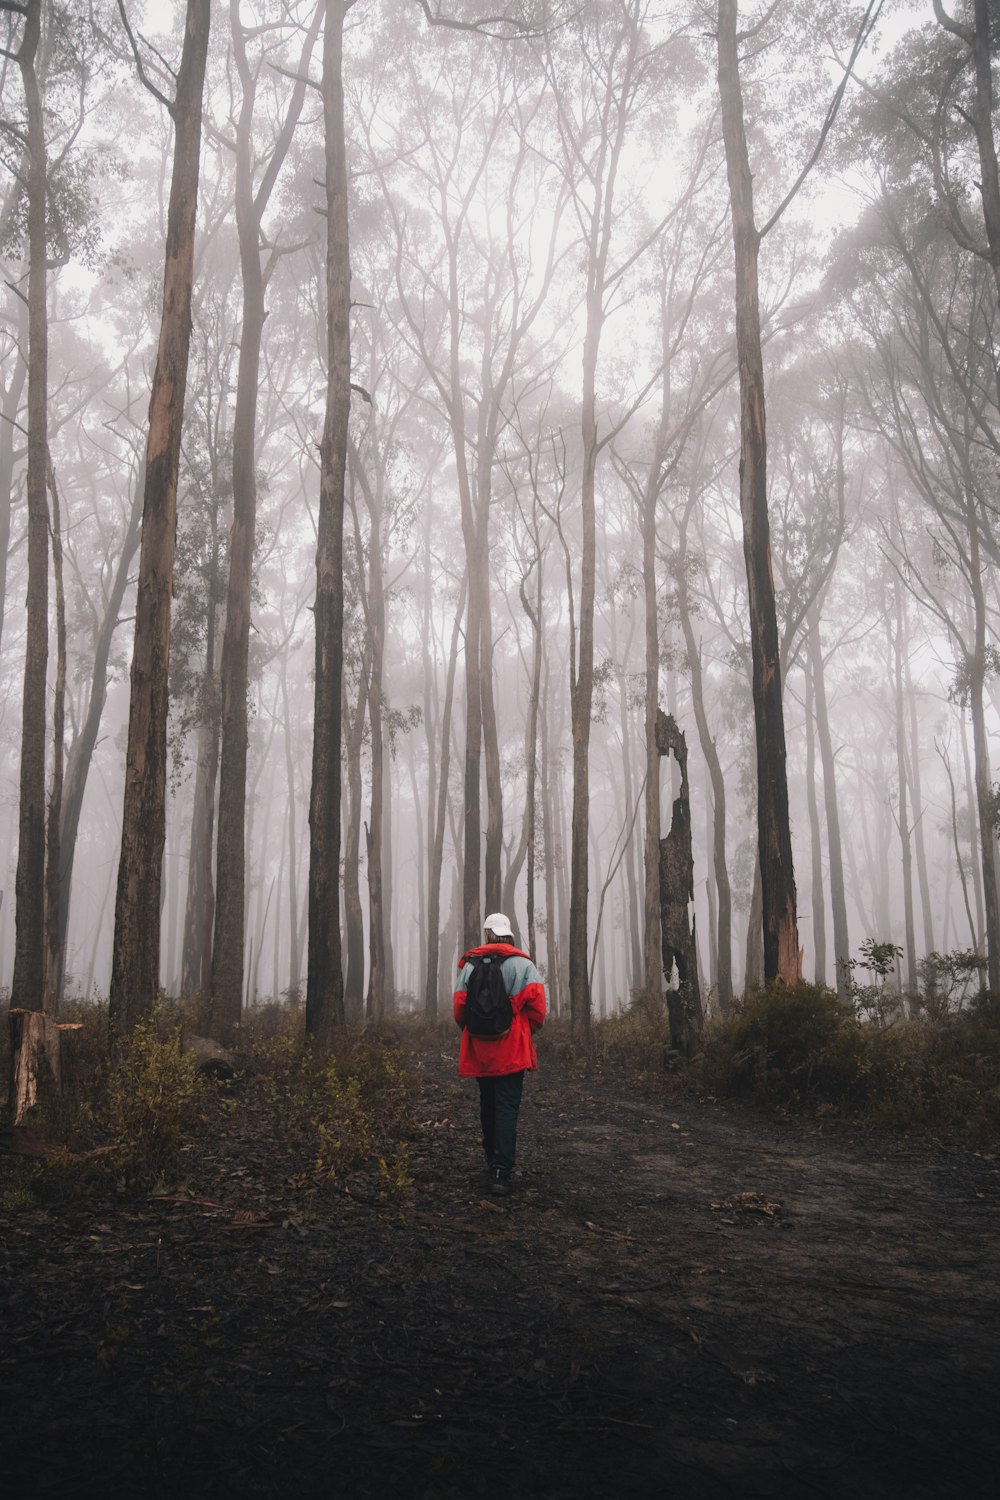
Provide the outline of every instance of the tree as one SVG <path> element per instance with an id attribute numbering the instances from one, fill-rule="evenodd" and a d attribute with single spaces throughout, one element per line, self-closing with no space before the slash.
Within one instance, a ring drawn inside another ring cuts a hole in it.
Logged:
<path id="1" fill-rule="evenodd" d="M 248 668 L 253 563 L 257 513 L 257 412 L 266 287 L 281 250 L 272 243 L 262 264 L 263 221 L 301 113 L 306 90 L 308 66 L 323 14 L 323 5 L 317 3 L 294 68 L 295 82 L 259 182 L 255 182 L 254 128 L 259 76 L 271 52 L 259 24 L 252 28 L 258 51 L 252 60 L 247 53 L 248 30 L 240 18 L 240 0 L 230 0 L 233 54 L 243 93 L 235 134 L 235 202 L 243 299 L 242 326 L 233 429 L 233 515 L 229 551 L 229 572 L 221 663 L 221 734 L 215 916 L 211 977 L 214 1024 L 223 1037 L 231 1038 L 239 1022 L 244 972 L 245 840 Z"/>
<path id="2" fill-rule="evenodd" d="M 343 664 L 343 590 L 345 481 L 351 396 L 350 268 L 343 74 L 343 30 L 351 0 L 326 0 L 324 16 L 323 79 L 325 190 L 327 216 L 326 291 L 327 376 L 326 410 L 320 449 L 320 494 L 317 526 L 315 624 L 315 706 L 309 823 L 310 839 L 306 1029 L 321 1046 L 327 1046 L 344 1019 L 340 921 L 339 876 L 341 833 L 341 707 Z"/>
<path id="3" fill-rule="evenodd" d="M 780 219 L 820 155 L 860 50 L 878 16 L 882 0 L 869 3 L 848 64 L 813 151 L 792 187 L 761 229 L 755 219 L 753 178 L 748 151 L 738 45 L 759 42 L 760 34 L 779 7 L 773 4 L 744 34 L 737 30 L 737 0 L 719 0 L 717 41 L 719 90 L 730 199 L 735 265 L 736 341 L 740 388 L 740 504 L 749 599 L 757 762 L 758 838 L 763 913 L 764 981 L 794 982 L 800 975 L 797 911 L 789 817 L 785 739 L 778 632 L 771 561 L 767 495 L 767 458 L 764 377 L 758 285 L 758 260 L 761 241 Z"/>
<path id="4" fill-rule="evenodd" d="M 653 46 L 645 32 L 647 7 L 643 0 L 621 0 L 606 11 L 598 8 L 581 13 L 579 53 L 569 61 L 580 69 L 571 86 L 564 60 L 546 35 L 543 61 L 555 96 L 563 164 L 579 228 L 584 260 L 582 383 L 580 411 L 580 548 L 578 602 L 571 634 L 570 676 L 573 758 L 573 798 L 571 832 L 569 971 L 570 1009 L 573 1028 L 588 1037 L 591 1019 L 588 925 L 590 817 L 590 739 L 594 696 L 596 564 L 596 480 L 599 457 L 628 417 L 602 427 L 599 418 L 597 379 L 602 340 L 611 302 L 622 293 L 624 279 L 659 231 L 653 231 L 614 260 L 611 253 L 617 221 L 615 198 L 623 152 L 634 117 L 662 82 L 666 46 Z"/>
<path id="5" fill-rule="evenodd" d="M 162 860 L 165 835 L 166 738 L 171 596 L 175 541 L 177 480 L 190 336 L 195 230 L 201 143 L 201 113 L 210 23 L 210 0 L 188 0 L 183 48 L 172 102 L 149 85 L 169 111 L 175 127 L 175 151 L 168 210 L 162 317 L 150 402 L 135 631 L 133 650 L 121 855 L 119 862 L 109 1012 L 112 1035 L 125 1038 L 154 1006 L 158 989 Z M 137 65 L 145 82 L 143 66 L 136 51 Z"/>
<path id="6" fill-rule="evenodd" d="M 48 456 L 47 425 L 48 350 L 47 283 L 47 159 L 41 94 L 36 67 L 41 36 L 42 0 L 25 0 L 24 6 L 3 3 L 0 9 L 24 15 L 21 39 L 15 54 L 21 77 L 26 109 L 25 139 L 28 258 L 28 465 L 27 470 L 28 548 L 27 627 L 22 715 L 18 853 L 16 879 L 16 944 L 11 1003 L 14 1008 L 41 1009 L 43 1000 L 45 933 L 44 923 L 46 678 L 48 655 L 48 510 L 46 492 Z"/>

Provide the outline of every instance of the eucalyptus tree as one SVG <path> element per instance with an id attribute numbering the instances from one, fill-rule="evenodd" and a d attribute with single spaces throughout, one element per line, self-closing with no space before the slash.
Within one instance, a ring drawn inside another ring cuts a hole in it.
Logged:
<path id="1" fill-rule="evenodd" d="M 3 50 L 17 61 L 24 96 L 23 187 L 26 202 L 28 283 L 27 465 L 28 559 L 26 650 L 22 707 L 18 856 L 16 878 L 16 946 L 11 1001 L 15 1007 L 42 1009 L 45 935 L 44 926 L 46 682 L 48 654 L 48 510 L 46 490 L 47 456 L 48 324 L 46 300 L 48 272 L 47 193 L 48 166 L 42 98 L 37 67 L 42 36 L 42 0 L 28 0 L 19 5 L 5 2 L 0 7 L 12 21 L 15 16 L 23 19 L 18 41 Z"/>
<path id="2" fill-rule="evenodd" d="M 257 518 L 258 400 L 267 285 L 280 255 L 289 250 L 275 226 L 265 229 L 265 219 L 302 111 L 308 83 L 308 69 L 325 8 L 319 0 L 309 0 L 302 22 L 285 6 L 248 24 L 242 18 L 240 0 L 230 0 L 231 55 L 240 85 L 239 111 L 232 120 L 231 148 L 235 157 L 235 204 L 242 292 L 242 320 L 232 439 L 233 520 L 229 540 L 229 569 L 221 663 L 221 732 L 214 933 L 210 984 L 216 1028 L 229 1037 L 239 1022 L 244 970 L 245 844 L 248 668 L 253 566 Z M 263 149 L 259 141 L 262 115 L 267 118 L 272 138 Z M 301 46 L 290 52 L 288 36 L 301 32 Z M 293 80 L 282 96 L 283 80 L 288 73 Z"/>
<path id="3" fill-rule="evenodd" d="M 758 288 L 758 262 L 761 242 L 780 220 L 817 161 L 834 122 L 849 77 L 881 9 L 882 0 L 869 0 L 846 68 L 813 147 L 796 179 L 761 227 L 757 224 L 753 176 L 746 132 L 740 50 L 756 57 L 775 45 L 779 35 L 787 44 L 786 13 L 791 7 L 774 4 L 759 8 L 742 32 L 738 26 L 738 0 L 719 0 L 717 39 L 719 91 L 730 195 L 735 271 L 735 325 L 741 396 L 740 499 L 750 609 L 758 788 L 758 836 L 763 908 L 764 980 L 795 981 L 801 968 L 789 812 L 778 630 L 771 565 L 768 513 L 764 370 Z M 809 36 L 814 35 L 815 17 L 809 17 Z"/>
<path id="4" fill-rule="evenodd" d="M 365 418 L 349 436 L 347 498 L 352 517 L 358 570 L 358 596 L 365 629 L 364 677 L 371 762 L 371 802 L 366 834 L 369 905 L 369 980 L 365 1011 L 369 1020 L 380 1025 L 393 998 L 391 975 L 387 962 L 389 921 L 384 877 L 393 853 L 387 846 L 385 817 L 387 773 L 384 751 L 390 737 L 386 723 L 386 645 L 389 595 L 393 581 L 386 578 L 386 561 L 392 542 L 406 529 L 416 498 L 412 485 L 423 488 L 427 475 L 413 476 L 405 439 L 406 424 L 416 397 L 399 382 L 398 361 L 386 347 L 389 330 L 380 308 L 374 308 L 366 321 L 366 331 L 358 336 L 362 356 L 367 355 Z M 366 523 L 363 529 L 359 497 L 363 500 Z"/>
<path id="5" fill-rule="evenodd" d="M 358 98 L 369 168 L 380 184 L 394 246 L 398 328 L 423 365 L 450 437 L 469 575 L 464 636 L 465 698 L 465 830 L 463 854 L 464 935 L 467 943 L 479 936 L 484 872 L 486 906 L 499 906 L 502 898 L 503 816 L 500 750 L 492 676 L 493 630 L 491 607 L 490 518 L 499 435 L 529 359 L 538 357 L 528 339 L 545 308 L 558 256 L 563 194 L 543 153 L 536 150 L 548 105 L 541 80 L 528 72 L 529 58 L 513 47 L 485 50 L 481 39 L 432 38 L 411 47 L 388 77 L 380 57 Z M 385 96 L 406 100 L 408 112 L 401 120 L 386 111 Z M 480 802 L 484 765 L 487 814 L 484 861 Z M 389 76 L 399 84 L 390 96 Z"/>
<path id="6" fill-rule="evenodd" d="M 649 192 L 632 183 L 627 198 L 630 213 L 621 211 L 622 163 L 629 142 L 638 145 L 639 118 L 671 83 L 689 56 L 671 26 L 672 16 L 654 17 L 646 0 L 616 0 L 611 6 L 584 6 L 567 32 L 546 33 L 539 51 L 555 100 L 561 167 L 567 184 L 583 259 L 583 338 L 579 426 L 580 448 L 580 524 L 578 581 L 570 579 L 571 592 L 577 595 L 571 626 L 570 679 L 573 757 L 569 963 L 570 1008 L 573 1028 L 588 1036 L 591 1012 L 588 976 L 588 919 L 590 817 L 590 736 L 594 698 L 597 507 L 597 473 L 600 456 L 651 388 L 652 379 L 619 406 L 615 419 L 603 414 L 599 377 L 602 342 L 610 313 L 627 298 L 638 263 L 664 226 L 655 222 L 655 213 L 635 211 Z"/>
<path id="7" fill-rule="evenodd" d="M 175 147 L 168 217 L 160 336 L 150 399 L 136 619 L 133 652 L 121 853 L 118 874 L 109 1018 L 114 1035 L 127 1036 L 155 1005 L 159 976 L 160 903 L 165 823 L 166 744 L 171 591 L 175 542 L 177 480 L 190 336 L 195 224 L 200 161 L 202 101 L 209 36 L 210 0 L 188 0 L 183 47 L 172 100 L 149 81 L 136 49 L 139 73 L 169 111 L 175 127 Z"/>
<path id="8" fill-rule="evenodd" d="M 345 21 L 352 0 L 325 0 L 323 41 L 324 180 L 327 232 L 325 267 L 326 403 L 320 450 L 320 488 L 317 527 L 315 619 L 315 702 L 309 819 L 308 948 L 306 995 L 306 1029 L 320 1045 L 327 1046 L 344 1019 L 342 956 L 339 905 L 341 834 L 341 759 L 344 598 L 343 580 L 345 484 L 351 396 L 351 318 L 348 186 L 343 73 Z"/>
<path id="9" fill-rule="evenodd" d="M 885 530 L 884 544 L 907 584 L 949 637 L 957 660 L 953 694 L 971 714 L 975 789 L 990 989 L 1000 986 L 1000 899 L 996 868 L 996 821 L 985 710 L 986 682 L 998 660 L 987 589 L 988 564 L 997 565 L 994 525 L 997 508 L 996 464 L 1000 448 L 1000 413 L 991 351 L 1000 314 L 990 269 L 981 259 L 955 259 L 951 239 L 928 213 L 924 197 L 906 184 L 897 188 L 883 178 L 879 193 L 857 231 L 841 249 L 855 260 L 846 276 L 842 259 L 838 273 L 850 296 L 850 308 L 875 355 L 858 379 L 870 414 L 931 521 L 929 533 L 900 505 Z"/>
<path id="10" fill-rule="evenodd" d="M 733 370 L 726 332 L 720 320 L 719 274 L 722 249 L 721 216 L 705 185 L 713 170 L 709 148 L 716 123 L 712 119 L 690 145 L 690 160 L 668 223 L 664 225 L 657 251 L 655 326 L 659 337 L 659 415 L 649 441 L 636 450 L 628 430 L 612 450 L 615 462 L 634 500 L 642 543 L 645 661 L 644 672 L 645 800 L 643 954 L 643 987 L 650 996 L 662 990 L 662 960 L 660 934 L 660 782 L 656 724 L 660 695 L 662 625 L 657 568 L 662 546 L 660 534 L 670 492 L 698 471 L 699 432 L 707 412 L 732 379 Z M 712 781 L 715 811 L 714 865 L 720 901 L 718 936 L 720 1002 L 725 1013 L 732 997 L 728 928 L 728 877 L 725 860 L 725 793 L 704 714 L 699 678 L 694 697 L 695 714 Z M 692 672 L 699 671 L 687 591 L 686 529 L 678 544 L 677 608 Z M 693 481 L 687 486 L 692 497 L 699 488 Z M 694 498 L 682 513 L 689 516 Z"/>
<path id="11" fill-rule="evenodd" d="M 989 270 L 1000 298 L 1000 183 L 995 132 L 997 100 L 993 72 L 998 43 L 996 6 L 989 0 L 931 0 L 934 20 L 918 21 L 901 39 L 876 77 L 863 81 L 864 96 L 856 112 L 860 128 L 858 142 L 875 148 L 881 160 L 892 159 L 912 180 L 926 185 L 936 198 L 951 236 L 962 251 L 980 260 Z"/>
<path id="12" fill-rule="evenodd" d="M 174 734 L 174 765 L 180 765 L 192 740 L 194 762 L 187 883 L 181 957 L 181 992 L 189 998 L 207 991 L 211 970 L 215 904 L 214 856 L 221 731 L 220 637 L 228 552 L 227 522 L 232 500 L 232 447 L 231 408 L 235 335 L 232 302 L 221 277 L 219 287 L 201 298 L 193 333 L 195 346 L 189 382 L 185 439 L 182 452 L 181 499 L 175 565 L 170 672 L 170 695 Z"/>

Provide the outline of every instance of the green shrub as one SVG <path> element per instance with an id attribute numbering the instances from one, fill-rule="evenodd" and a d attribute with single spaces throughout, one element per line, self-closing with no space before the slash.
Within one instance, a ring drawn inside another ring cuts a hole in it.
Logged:
<path id="1" fill-rule="evenodd" d="M 160 1178 L 176 1167 L 180 1145 L 199 1119 L 202 1087 L 196 1075 L 196 1058 L 181 1051 L 180 1032 L 174 1031 L 163 1040 L 158 1036 L 155 1018 L 138 1026 L 123 1044 L 108 1073 L 104 1113 L 114 1141 L 116 1163 L 127 1181 L 146 1181 Z"/>
<path id="2" fill-rule="evenodd" d="M 883 1128 L 933 1133 L 948 1140 L 973 1139 L 1000 1132 L 1000 1001 L 981 996 L 959 1013 L 927 1014 L 886 1026 L 884 1009 L 866 1023 L 838 1003 L 834 995 L 821 987 L 802 984 L 790 987 L 773 986 L 738 1003 L 733 1017 L 707 1027 L 703 1051 L 685 1075 L 687 1084 L 716 1095 L 748 1099 L 765 1107 L 839 1114 Z"/>
<path id="3" fill-rule="evenodd" d="M 857 1097 L 862 1075 L 863 1037 L 852 1012 L 839 1004 L 835 995 L 824 987 L 802 983 L 792 986 L 773 985 L 735 1003 L 730 1019 L 711 1023 L 705 1030 L 703 1050 L 692 1066 L 692 1078 L 711 1093 L 756 1099 L 785 1107 L 809 1108 Z"/>
<path id="4" fill-rule="evenodd" d="M 274 1137 L 297 1146 L 309 1162 L 312 1176 L 334 1182 L 381 1160 L 384 1183 L 400 1185 L 407 1175 L 400 1139 L 411 1131 L 410 1100 L 415 1081 L 401 1051 L 376 1040 L 346 1040 L 332 1056 L 319 1055 L 305 1036 L 300 1016 L 290 1016 L 283 1028 L 274 1028 L 266 1038 L 257 1039 L 252 1054 L 254 1086 Z"/>

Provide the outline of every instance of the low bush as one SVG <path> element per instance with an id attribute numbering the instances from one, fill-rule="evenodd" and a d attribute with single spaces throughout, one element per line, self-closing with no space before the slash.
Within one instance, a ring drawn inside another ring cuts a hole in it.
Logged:
<path id="1" fill-rule="evenodd" d="M 412 1129 L 410 1101 L 415 1081 L 407 1066 L 404 1052 L 377 1039 L 346 1039 L 339 1050 L 326 1057 L 316 1052 L 305 1036 L 301 1016 L 289 1015 L 284 1029 L 269 1027 L 267 1036 L 249 1039 L 253 1090 L 266 1115 L 268 1127 L 277 1138 L 295 1143 L 309 1163 L 309 1171 L 318 1180 L 337 1181 L 370 1164 L 378 1164 L 381 1184 L 391 1196 L 402 1197 L 408 1178 L 404 1138 Z"/>
<path id="2" fill-rule="evenodd" d="M 685 1074 L 685 1085 L 713 1095 L 742 1098 L 770 1108 L 841 1116 L 896 1130 L 930 1132 L 949 1139 L 974 1139 L 1000 1131 L 1000 1002 L 985 996 L 958 1013 L 922 1014 L 893 1025 L 867 1023 L 839 1004 L 833 993 L 819 986 L 772 986 L 738 1002 L 733 1017 L 706 1027 L 703 1050 Z"/>
<path id="3" fill-rule="evenodd" d="M 729 1020 L 710 1023 L 706 1029 L 702 1049 L 689 1070 L 690 1079 L 712 1094 L 749 1098 L 785 1108 L 813 1109 L 822 1104 L 858 1103 L 863 1071 L 864 1042 L 858 1022 L 827 988 L 804 983 L 791 986 L 771 986 L 737 1002 Z"/>
<path id="4" fill-rule="evenodd" d="M 196 1075 L 196 1058 L 182 1051 L 180 1031 L 174 1028 L 163 1037 L 158 1033 L 156 1016 L 139 1026 L 121 1046 L 108 1071 L 103 1116 L 114 1143 L 114 1159 L 126 1182 L 155 1181 L 177 1170 L 181 1144 L 192 1135 L 202 1115 L 205 1085 Z"/>

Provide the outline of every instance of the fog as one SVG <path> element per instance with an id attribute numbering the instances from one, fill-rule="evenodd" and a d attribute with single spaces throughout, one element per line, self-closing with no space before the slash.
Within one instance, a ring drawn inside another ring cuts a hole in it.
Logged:
<path id="1" fill-rule="evenodd" d="M 752 641 L 740 492 L 741 433 L 731 206 L 717 79 L 718 6 L 636 0 L 510 11 L 504 23 L 476 0 L 450 0 L 436 26 L 414 0 L 359 0 L 346 11 L 343 67 L 351 284 L 351 402 L 345 474 L 340 913 L 348 1018 L 427 1009 L 429 939 L 439 933 L 438 1005 L 470 932 L 468 839 L 473 838 L 481 916 L 501 903 L 544 973 L 554 1009 L 569 1014 L 575 697 L 594 657 L 586 791 L 586 963 L 594 1018 L 626 1008 L 645 987 L 649 620 L 655 633 L 655 699 L 686 736 L 699 980 L 706 1014 L 720 1014 L 720 880 L 731 888 L 731 990 L 762 978 Z M 770 535 L 802 974 L 830 985 L 867 940 L 898 945 L 897 982 L 911 996 L 926 988 L 925 955 L 987 950 L 995 899 L 996 801 L 989 756 L 1000 724 L 996 518 L 1000 429 L 998 257 L 982 163 L 997 126 L 993 99 L 973 110 L 972 42 L 937 23 L 929 5 L 877 24 L 816 162 L 759 247 Z M 314 3 L 214 5 L 203 110 L 190 346 L 179 469 L 171 620 L 160 986 L 190 997 L 210 987 L 225 679 L 223 662 L 235 486 L 254 493 L 248 669 L 243 1005 L 303 1001 L 307 982 L 317 546 L 328 353 L 322 30 Z M 66 628 L 62 901 L 68 900 L 64 998 L 108 996 L 114 941 L 148 411 L 159 329 L 174 135 L 169 111 L 143 82 L 117 9 L 44 3 L 38 72 L 47 158 L 48 498 L 58 506 Z M 0 550 L 5 558 L 0 666 L 0 985 L 13 982 L 28 584 L 28 149 L 20 13 L 0 8 Z M 740 6 L 740 27 L 767 22 L 739 59 L 758 229 L 767 225 L 813 157 L 864 8 L 817 0 L 810 6 Z M 172 99 L 186 7 L 128 0 L 125 9 L 147 82 Z M 253 410 L 238 383 L 248 344 L 248 242 L 264 308 Z M 51 782 L 57 662 L 56 574 L 49 572 L 46 785 Z M 663 836 L 680 786 L 675 758 L 656 757 Z M 65 825 L 71 769 L 83 791 L 75 839 Z M 593 493 L 594 589 L 587 589 L 587 485 Z M 384 1001 L 372 998 L 371 963 L 384 963 Z"/>

